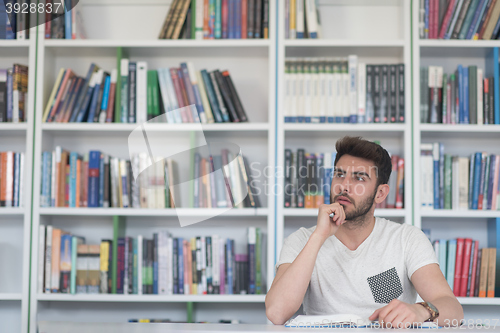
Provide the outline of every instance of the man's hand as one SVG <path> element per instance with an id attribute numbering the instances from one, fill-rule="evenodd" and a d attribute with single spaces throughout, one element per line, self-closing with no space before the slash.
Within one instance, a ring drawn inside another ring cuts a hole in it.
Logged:
<path id="1" fill-rule="evenodd" d="M 321 204 L 318 211 L 317 226 L 314 232 L 321 236 L 322 239 L 325 240 L 329 237 L 335 234 L 338 229 L 345 221 L 345 213 L 343 207 L 338 203 L 331 204 Z M 334 214 L 333 219 L 329 216 L 332 212 Z"/>
<path id="2" fill-rule="evenodd" d="M 407 328 L 413 324 L 421 324 L 430 317 L 429 311 L 419 304 L 411 304 L 403 302 L 397 299 L 393 299 L 389 304 L 376 310 L 368 319 L 373 321 L 377 319 L 381 326 L 385 328 Z"/>

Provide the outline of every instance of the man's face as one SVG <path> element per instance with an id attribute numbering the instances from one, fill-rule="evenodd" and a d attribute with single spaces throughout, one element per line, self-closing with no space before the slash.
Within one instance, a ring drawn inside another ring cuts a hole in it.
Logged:
<path id="1" fill-rule="evenodd" d="M 348 155 L 342 155 L 334 169 L 330 195 L 331 203 L 339 203 L 344 209 L 346 216 L 346 220 L 353 220 L 366 214 L 372 208 L 376 194 L 377 186 L 376 187 L 378 172 L 375 166 L 371 161 Z"/>

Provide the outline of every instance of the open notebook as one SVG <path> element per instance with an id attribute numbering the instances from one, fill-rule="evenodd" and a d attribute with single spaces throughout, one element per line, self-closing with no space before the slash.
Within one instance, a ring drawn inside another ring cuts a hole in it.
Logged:
<path id="1" fill-rule="evenodd" d="M 337 327 L 341 328 L 350 327 L 360 328 L 363 327 L 380 327 L 379 321 L 371 321 L 367 318 L 364 318 L 358 315 L 352 314 L 337 314 L 335 315 L 300 315 L 288 321 L 285 325 L 285 327 L 328 327 L 332 328 Z M 440 328 L 438 325 L 432 322 L 425 322 L 418 326 L 418 328 Z"/>

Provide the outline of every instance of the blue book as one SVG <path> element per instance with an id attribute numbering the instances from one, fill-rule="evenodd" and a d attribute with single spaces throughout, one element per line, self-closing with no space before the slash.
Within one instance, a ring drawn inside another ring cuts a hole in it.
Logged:
<path id="1" fill-rule="evenodd" d="M 18 207 L 19 205 L 19 179 L 20 159 L 20 154 L 18 153 L 14 153 L 14 166 L 13 171 L 14 169 L 14 173 L 13 180 L 14 178 L 13 191 L 13 195 L 12 206 L 14 207 Z"/>
<path id="2" fill-rule="evenodd" d="M 116 275 L 117 273 L 116 280 L 116 294 L 124 294 L 124 290 L 125 286 L 124 287 L 125 269 L 125 260 L 124 262 L 125 254 L 125 239 L 124 237 L 120 237 L 117 241 L 117 264 Z"/>
<path id="3" fill-rule="evenodd" d="M 172 286 L 173 284 L 173 294 L 179 294 L 178 285 L 179 274 L 178 271 L 178 253 L 177 238 L 173 238 L 172 241 L 172 262 L 173 266 L 172 267 L 173 281 Z"/>
<path id="4" fill-rule="evenodd" d="M 178 239 L 177 237 L 178 255 L 178 290 L 179 294 L 184 294 L 184 264 L 183 243 L 183 238 L 179 237 Z"/>
<path id="5" fill-rule="evenodd" d="M 241 0 L 234 0 L 235 3 L 234 8 L 235 6 L 234 11 L 235 17 L 234 22 L 235 38 L 237 39 L 241 39 Z"/>
<path id="6" fill-rule="evenodd" d="M 446 279 L 451 289 L 452 291 L 454 287 L 455 268 L 456 254 L 456 250 L 457 244 L 456 239 L 450 239 L 449 241 L 448 239 L 447 264 L 447 270 Z"/>
<path id="7" fill-rule="evenodd" d="M 425 0 L 425 8 L 424 25 L 424 30 L 425 32 L 424 39 L 428 39 L 429 25 L 429 0 Z"/>
<path id="8" fill-rule="evenodd" d="M 447 240 L 445 239 L 440 239 L 439 242 L 439 257 L 438 259 L 440 268 L 444 276 L 446 277 L 447 271 Z"/>
<path id="9" fill-rule="evenodd" d="M 463 74 L 463 85 L 464 107 L 464 122 L 465 124 L 469 124 L 469 72 L 468 67 L 464 67 L 462 68 Z"/>
<path id="10" fill-rule="evenodd" d="M 214 31 L 214 35 L 215 39 L 220 39 L 222 36 L 221 14 L 221 4 L 222 0 L 215 0 L 215 14 Z"/>
<path id="11" fill-rule="evenodd" d="M 88 168 L 89 172 L 88 181 L 88 207 L 99 207 L 99 181 L 100 161 L 101 151 L 89 151 L 89 161 Z"/>
<path id="12" fill-rule="evenodd" d="M 98 203 L 99 201 L 99 207 L 103 207 L 104 199 L 104 154 L 102 153 L 100 154 L 99 169 L 99 176 L 100 174 L 99 181 L 99 198 Z"/>
<path id="13" fill-rule="evenodd" d="M 472 22 L 465 38 L 468 39 L 472 39 L 474 35 L 477 30 L 482 17 L 488 2 L 488 0 L 481 0 L 481 3 L 479 4 L 472 20 Z"/>
<path id="14" fill-rule="evenodd" d="M 97 107 L 98 102 L 98 98 L 101 85 L 102 77 L 103 72 L 100 71 L 98 75 L 96 77 L 95 85 L 93 89 L 91 103 L 90 101 L 89 113 L 87 118 L 87 122 L 89 123 L 93 123 L 94 121 L 95 114 L 98 106 Z M 84 115 L 81 121 L 82 121 L 86 120 L 85 119 Z"/>
<path id="15" fill-rule="evenodd" d="M 228 12 L 228 39 L 234 39 L 235 37 L 234 24 L 235 17 L 234 8 L 235 6 L 234 1 L 236 0 L 227 0 Z"/>
<path id="16" fill-rule="evenodd" d="M 65 35 L 65 39 L 72 39 L 72 23 L 71 0 L 65 0 L 65 7 L 64 19 Z"/>
<path id="17" fill-rule="evenodd" d="M 211 107 L 215 122 L 219 123 L 223 122 L 222 116 L 220 110 L 216 95 L 214 89 L 212 85 L 212 82 L 207 71 L 204 69 L 205 70 L 201 70 L 201 75 L 204 82 L 205 87 L 207 94 L 208 99 Z"/>
<path id="18" fill-rule="evenodd" d="M 488 233 L 488 248 L 496 248 L 496 270 L 495 274 L 496 278 L 495 287 L 495 292 L 494 297 L 500 297 L 500 278 L 498 278 L 500 275 L 500 218 L 494 218 L 488 220 L 488 227 L 487 225 Z"/>
<path id="19" fill-rule="evenodd" d="M 227 276 L 227 286 L 226 291 L 225 289 L 226 294 L 233 294 L 233 269 L 232 244 L 231 239 L 228 238 L 226 242 L 226 256 Z"/>
<path id="20" fill-rule="evenodd" d="M 15 28 L 17 23 L 16 19 L 17 15 L 11 15 L 10 17 L 6 16 L 11 19 L 9 20 L 11 21 L 6 21 L 6 29 L 5 38 L 8 39 L 16 39 L 16 31 L 17 29 Z M 5 4 L 9 3 L 13 6 L 15 2 L 15 0 L 5 0 L 4 2 Z"/>
<path id="21" fill-rule="evenodd" d="M 474 170 L 473 190 L 472 195 L 472 207 L 470 208 L 477 210 L 478 208 L 479 189 L 481 180 L 480 181 L 481 175 L 482 152 L 477 152 L 475 153 Z"/>
<path id="22" fill-rule="evenodd" d="M 98 67 L 93 63 L 92 63 L 89 68 L 87 75 L 82 84 L 82 89 L 80 89 L 76 98 L 76 102 L 72 111 L 71 116 L 69 122 L 75 122 L 80 112 L 80 109 L 84 107 L 84 101 L 88 96 L 88 100 L 86 103 L 90 102 L 90 97 L 88 93 L 89 90 L 92 90 L 90 86 L 91 82 L 90 82 L 93 74 Z M 88 104 L 85 105 L 85 111 L 87 106 L 88 108 Z"/>
<path id="23" fill-rule="evenodd" d="M 192 83 L 196 106 L 200 119 L 202 123 L 206 123 L 208 121 L 207 120 L 200 93 L 199 87 L 197 83 L 196 83 L 190 82 Z M 196 75 L 194 67 L 191 63 L 187 63 L 187 67 L 190 80 L 191 81 L 191 77 L 194 77 L 196 82 Z"/>
<path id="24" fill-rule="evenodd" d="M 473 16 L 477 13 L 475 12 L 479 12 L 481 8 L 478 5 L 480 4 L 480 0 L 475 0 L 477 1 L 472 1 L 469 8 L 468 9 L 461 28 L 458 35 L 458 39 L 465 39 L 468 32 L 469 28 L 472 24 Z"/>
<path id="25" fill-rule="evenodd" d="M 47 151 L 42 154 L 43 163 L 42 166 L 42 188 L 41 203 L 41 207 L 50 207 L 51 190 L 52 160 L 52 153 Z"/>
<path id="26" fill-rule="evenodd" d="M 110 83 L 111 77 L 110 75 L 106 75 L 104 86 L 102 102 L 100 108 L 102 110 L 107 110 L 109 101 Z"/>
<path id="27" fill-rule="evenodd" d="M 325 165 L 324 168 L 324 179 L 323 183 L 324 203 L 326 204 L 330 204 L 330 194 L 332 178 L 332 172 L 333 170 L 331 166 Z M 325 163 L 327 160 L 329 159 L 325 159 Z"/>
<path id="28" fill-rule="evenodd" d="M 69 207 L 76 207 L 76 191 L 77 185 L 76 187 L 77 167 L 78 153 L 76 152 L 70 152 L 70 172 L 69 193 Z"/>
<path id="29" fill-rule="evenodd" d="M 434 198 L 433 201 L 434 203 L 433 208 L 436 209 L 440 209 L 440 195 L 439 197 L 440 191 L 440 174 L 439 170 L 440 170 L 439 166 L 440 156 L 439 143 L 434 143 L 433 146 L 433 180 L 434 180 L 433 185 Z"/>
<path id="30" fill-rule="evenodd" d="M 499 59 L 499 49 L 498 47 L 494 47 L 492 52 L 494 80 L 494 107 L 494 119 L 494 123 L 499 126 L 500 123 L 500 79 L 499 77 L 500 67 L 498 59 Z"/>
<path id="31" fill-rule="evenodd" d="M 9 123 L 9 120 L 12 121 L 13 111 L 13 76 L 12 69 L 7 70 L 6 93 L 6 118 Z"/>

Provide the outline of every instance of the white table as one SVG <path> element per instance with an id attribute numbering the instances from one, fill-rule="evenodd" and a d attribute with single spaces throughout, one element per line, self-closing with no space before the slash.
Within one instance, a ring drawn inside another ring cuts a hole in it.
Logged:
<path id="1" fill-rule="evenodd" d="M 319 328 L 289 328 L 282 326 L 255 324 L 191 324 L 169 323 L 84 323 L 62 322 L 51 322 L 41 321 L 39 324 L 39 333 L 144 333 L 176 332 L 183 333 L 209 333 L 216 332 L 235 333 L 248 332 L 263 333 L 267 332 L 308 333 L 317 332 L 321 330 L 331 332 L 372 332 L 376 331 L 385 332 L 417 332 L 421 329 L 385 329 L 357 328 L 337 328 L 333 329 L 327 328 L 323 329 Z M 424 331 L 439 332 L 479 332 L 484 331 L 500 333 L 500 325 L 489 329 L 481 328 L 466 328 L 468 327 L 456 328 L 426 329 Z"/>

